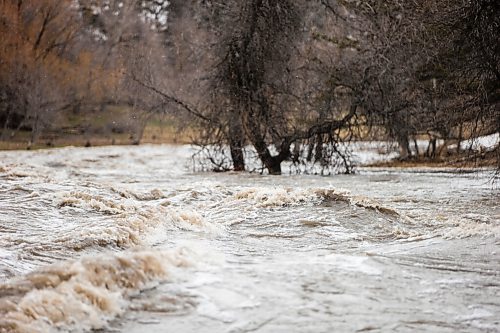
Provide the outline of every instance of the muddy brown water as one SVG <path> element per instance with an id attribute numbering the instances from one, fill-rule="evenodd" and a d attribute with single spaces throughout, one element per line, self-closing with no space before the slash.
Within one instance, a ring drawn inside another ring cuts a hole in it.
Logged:
<path id="1" fill-rule="evenodd" d="M 226 174 L 194 173 L 190 171 L 190 148 L 181 146 L 142 146 L 136 147 L 67 148 L 32 152 L 0 152 L 0 332 L 237 332 L 500 332 L 500 194 L 489 173 L 458 174 L 426 169 L 361 169 L 355 176 L 269 176 L 254 174 Z"/>

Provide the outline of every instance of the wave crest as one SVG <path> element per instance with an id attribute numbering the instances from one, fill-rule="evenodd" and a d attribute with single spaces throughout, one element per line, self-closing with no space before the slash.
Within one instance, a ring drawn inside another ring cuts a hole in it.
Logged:
<path id="1" fill-rule="evenodd" d="M 102 329 L 108 321 L 123 313 L 126 307 L 128 297 L 149 287 L 153 284 L 170 278 L 177 267 L 188 267 L 191 263 L 186 254 L 184 249 L 176 251 L 153 251 L 127 252 L 83 258 L 75 261 L 67 261 L 28 275 L 22 279 L 0 286 L 3 296 L 0 300 L 0 314 L 4 319 L 0 324 L 0 332 L 48 332 L 54 328 L 71 331 L 88 331 L 94 329 Z"/>

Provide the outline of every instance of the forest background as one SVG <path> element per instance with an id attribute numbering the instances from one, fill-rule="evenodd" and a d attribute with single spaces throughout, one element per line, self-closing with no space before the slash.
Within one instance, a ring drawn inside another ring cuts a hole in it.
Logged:
<path id="1" fill-rule="evenodd" d="M 486 148 L 472 143 L 479 138 L 500 134 L 500 2 L 493 0 L 434 0 L 416 1 L 394 0 L 226 0 L 0 0 L 0 149 L 20 149 L 72 145 L 163 143 L 193 143 L 214 171 L 247 170 L 249 156 L 258 161 L 267 172 L 280 175 L 283 161 L 305 166 L 311 164 L 348 173 L 354 171 L 349 143 L 363 141 L 393 142 L 398 151 L 398 161 L 417 163 L 442 163 L 491 165 L 500 170 L 500 144 Z"/>

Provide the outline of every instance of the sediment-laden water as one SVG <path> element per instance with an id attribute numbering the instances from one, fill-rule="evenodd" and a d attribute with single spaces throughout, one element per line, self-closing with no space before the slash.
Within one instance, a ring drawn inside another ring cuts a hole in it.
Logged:
<path id="1" fill-rule="evenodd" d="M 69 148 L 41 151 L 0 152 L 0 332 L 166 332 L 500 332 L 500 193 L 488 173 L 459 174 L 425 169 L 418 171 L 403 170 L 363 169 L 355 176 L 265 176 L 254 174 L 230 174 L 191 173 L 189 148 L 170 146 L 140 146 L 136 147 Z"/>

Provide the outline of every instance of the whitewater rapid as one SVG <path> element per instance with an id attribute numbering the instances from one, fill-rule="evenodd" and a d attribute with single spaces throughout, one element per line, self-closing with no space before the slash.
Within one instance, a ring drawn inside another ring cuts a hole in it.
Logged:
<path id="1" fill-rule="evenodd" d="M 499 332 L 500 325 L 500 193 L 489 172 L 461 173 L 428 169 L 415 170 L 362 168 L 354 176 L 274 176 L 232 173 L 220 174 L 192 172 L 189 146 L 161 146 L 70 148 L 35 151 L 0 152 L 0 332 L 142 332 L 406 332 Z"/>

